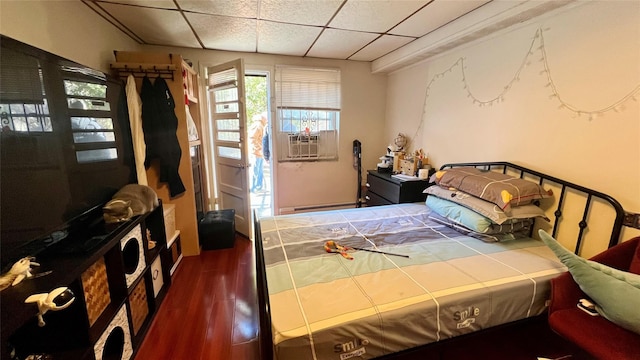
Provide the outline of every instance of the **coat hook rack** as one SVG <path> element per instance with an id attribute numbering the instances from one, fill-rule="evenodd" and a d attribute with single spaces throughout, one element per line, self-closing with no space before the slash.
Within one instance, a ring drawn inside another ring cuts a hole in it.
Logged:
<path id="1" fill-rule="evenodd" d="M 117 62 L 110 65 L 111 70 L 115 72 L 118 77 L 125 78 L 129 75 L 132 75 L 137 78 L 141 78 L 148 76 L 156 75 L 165 79 L 175 80 L 175 76 L 176 66 L 172 64 L 162 64 L 140 63 L 121 63 Z"/>

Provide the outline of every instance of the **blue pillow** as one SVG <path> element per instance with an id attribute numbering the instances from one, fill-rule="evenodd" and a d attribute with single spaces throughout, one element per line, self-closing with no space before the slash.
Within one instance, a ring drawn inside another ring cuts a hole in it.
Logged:
<path id="1" fill-rule="evenodd" d="M 547 233 L 543 230 L 539 230 L 540 238 L 555 254 L 568 269 L 575 281 L 583 292 L 589 296 L 596 304 L 596 309 L 599 314 L 617 325 L 640 335 L 640 275 L 635 274 L 615 269 L 596 262 L 584 259 L 567 250 Z"/>
<path id="2" fill-rule="evenodd" d="M 549 221 L 545 214 L 544 210 L 534 204 L 522 205 L 513 207 L 508 215 L 504 212 L 495 204 L 461 191 L 446 189 L 439 186 L 430 186 L 422 192 L 424 193 L 436 196 L 466 207 L 490 219 L 497 224 L 502 224 L 509 221 L 513 221 L 519 219 L 534 218 L 539 217 Z"/>
<path id="3" fill-rule="evenodd" d="M 533 222 L 531 219 L 518 219 L 511 221 L 507 221 L 501 224 L 497 224 L 490 219 L 480 214 L 475 211 L 451 201 L 429 194 L 426 200 L 426 205 L 433 211 L 439 215 L 453 222 L 461 225 L 473 231 L 483 234 L 498 234 L 511 233 L 523 230 L 528 230 Z"/>

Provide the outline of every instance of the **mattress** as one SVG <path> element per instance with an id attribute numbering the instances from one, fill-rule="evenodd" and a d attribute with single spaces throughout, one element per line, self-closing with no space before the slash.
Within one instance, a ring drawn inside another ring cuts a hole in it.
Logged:
<path id="1" fill-rule="evenodd" d="M 567 270 L 541 241 L 529 238 L 497 243 L 488 243 L 464 235 L 429 219 L 430 210 L 423 204 L 415 203 L 268 217 L 260 219 L 269 297 L 275 358 L 280 360 L 373 358 L 537 315 L 545 311 L 550 292 L 550 279 Z M 359 247 L 406 255 L 410 258 L 365 251 L 348 251 L 353 259 L 325 251 L 324 244 L 330 239 L 344 246 Z"/>

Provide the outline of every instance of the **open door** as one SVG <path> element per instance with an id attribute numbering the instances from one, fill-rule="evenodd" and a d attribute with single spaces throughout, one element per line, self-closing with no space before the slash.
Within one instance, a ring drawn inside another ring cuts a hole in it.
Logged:
<path id="1" fill-rule="evenodd" d="M 215 155 L 211 159 L 210 167 L 216 170 L 216 184 L 210 184 L 210 188 L 216 188 L 218 195 L 218 204 L 220 209 L 235 209 L 235 217 L 236 231 L 250 238 L 251 214 L 247 170 L 248 170 L 246 134 L 245 127 L 246 122 L 245 115 L 244 67 L 242 58 L 234 61 L 207 68 L 207 91 L 209 114 L 208 118 L 211 143 L 210 153 Z"/>

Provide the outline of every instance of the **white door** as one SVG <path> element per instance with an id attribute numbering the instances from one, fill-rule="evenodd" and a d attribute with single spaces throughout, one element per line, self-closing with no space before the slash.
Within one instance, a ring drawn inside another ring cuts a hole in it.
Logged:
<path id="1" fill-rule="evenodd" d="M 245 125 L 245 112 L 244 70 L 243 59 L 238 60 L 207 68 L 207 91 L 209 114 L 208 118 L 211 143 L 210 153 L 214 155 L 210 167 L 215 169 L 217 184 L 209 186 L 217 189 L 219 209 L 234 209 L 236 231 L 248 237 L 250 236 L 251 216 L 247 170 L 248 170 L 247 149 Z"/>

